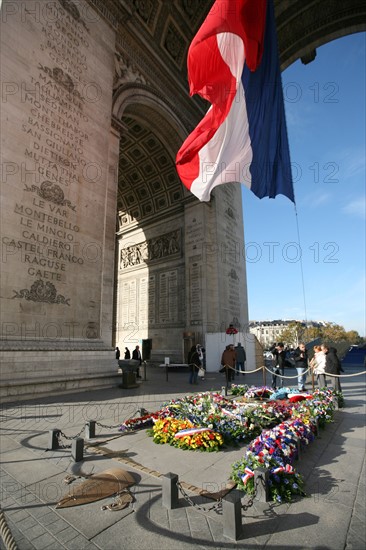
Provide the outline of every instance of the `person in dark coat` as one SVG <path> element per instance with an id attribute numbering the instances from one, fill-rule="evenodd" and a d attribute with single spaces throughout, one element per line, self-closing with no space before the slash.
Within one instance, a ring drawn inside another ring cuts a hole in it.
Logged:
<path id="1" fill-rule="evenodd" d="M 199 354 L 195 345 L 194 344 L 188 354 L 189 376 L 189 383 L 192 384 L 198 384 L 198 370 L 201 365 Z"/>
<path id="2" fill-rule="evenodd" d="M 236 354 L 233 343 L 229 345 L 227 345 L 222 355 L 221 362 L 222 367 L 225 369 L 226 379 L 227 383 L 233 381 L 235 372 L 236 358 Z"/>
<path id="3" fill-rule="evenodd" d="M 241 372 L 244 377 L 245 370 L 246 354 L 245 348 L 241 345 L 240 341 L 235 348 L 236 356 L 236 367 L 237 373 L 236 371 L 237 376 Z"/>
<path id="4" fill-rule="evenodd" d="M 119 347 L 116 347 L 115 350 L 115 355 L 117 362 L 120 358 L 120 352 Z"/>
<path id="5" fill-rule="evenodd" d="M 286 354 L 284 348 L 284 344 L 280 342 L 276 346 L 275 360 L 276 362 L 274 366 L 272 378 L 272 388 L 277 390 L 277 374 L 279 374 L 283 377 L 280 378 L 280 387 L 283 387 L 284 383 L 284 371 L 286 358 Z"/>
<path id="6" fill-rule="evenodd" d="M 298 347 L 295 351 L 293 355 L 298 376 L 298 387 L 299 391 L 305 391 L 305 383 L 306 375 L 304 374 L 308 368 L 308 354 L 305 345 L 305 343 L 301 342 Z"/>
<path id="7" fill-rule="evenodd" d="M 333 347 L 329 347 L 326 345 L 322 345 L 322 349 L 325 354 L 326 358 L 325 365 L 325 370 L 326 374 L 332 375 L 338 375 L 333 377 L 334 383 L 334 387 L 336 391 L 341 392 L 341 387 L 340 380 L 339 376 L 343 369 L 342 368 L 341 363 L 337 355 L 337 350 Z"/>
<path id="8" fill-rule="evenodd" d="M 131 354 L 129 349 L 126 346 L 125 348 L 124 359 L 127 360 L 129 360 L 131 358 Z"/>
<path id="9" fill-rule="evenodd" d="M 132 359 L 137 360 L 138 360 L 140 365 L 141 365 L 142 361 L 142 358 L 139 346 L 137 345 L 135 349 L 132 354 Z M 138 368 L 136 372 L 137 372 L 136 378 L 141 378 L 140 373 L 140 369 Z"/>

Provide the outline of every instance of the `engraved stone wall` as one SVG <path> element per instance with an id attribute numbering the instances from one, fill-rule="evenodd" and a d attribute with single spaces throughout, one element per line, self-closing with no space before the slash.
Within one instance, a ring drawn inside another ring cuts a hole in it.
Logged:
<path id="1" fill-rule="evenodd" d="M 21 343 L 31 338 L 68 340 L 103 340 L 101 296 L 105 279 L 113 278 L 113 265 L 104 265 L 104 249 L 114 249 L 113 232 L 115 216 L 116 178 L 116 158 L 112 159 L 111 142 L 105 137 L 110 134 L 112 91 L 114 71 L 114 33 L 87 3 L 59 0 L 54 2 L 3 2 L 1 30 L 1 61 L 3 85 L 1 116 L 2 138 L 2 214 L 1 219 L 2 267 L 1 308 L 2 340 Z M 106 238 L 106 227 L 111 233 Z"/>

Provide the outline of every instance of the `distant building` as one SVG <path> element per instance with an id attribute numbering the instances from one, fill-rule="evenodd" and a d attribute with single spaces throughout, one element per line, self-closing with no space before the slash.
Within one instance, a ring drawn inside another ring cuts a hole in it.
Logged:
<path id="1" fill-rule="evenodd" d="M 268 348 L 274 343 L 279 341 L 279 337 L 283 330 L 287 328 L 290 323 L 300 323 L 304 326 L 313 327 L 317 327 L 324 326 L 325 322 L 323 321 L 301 321 L 293 319 L 288 319 L 284 320 L 280 319 L 279 320 L 257 321 L 249 321 L 249 330 L 251 334 L 255 335 L 264 348 Z"/>

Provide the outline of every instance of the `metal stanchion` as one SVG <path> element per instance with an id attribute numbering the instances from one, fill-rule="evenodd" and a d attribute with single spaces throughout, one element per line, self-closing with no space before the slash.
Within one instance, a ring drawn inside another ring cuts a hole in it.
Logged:
<path id="1" fill-rule="evenodd" d="M 223 521 L 223 535 L 228 538 L 236 541 L 240 537 L 242 530 L 242 523 L 241 500 L 241 495 L 240 490 L 234 489 L 225 496 L 222 501 Z"/>
<path id="2" fill-rule="evenodd" d="M 52 429 L 50 430 L 49 431 L 49 438 L 48 449 L 50 450 L 54 450 L 59 448 L 59 435 L 60 437 L 61 430 L 57 429 Z"/>
<path id="3" fill-rule="evenodd" d="M 95 431 L 96 421 L 94 420 L 89 420 L 86 422 L 85 429 L 85 437 L 86 439 L 90 439 L 95 438 Z"/>
<path id="4" fill-rule="evenodd" d="M 162 506 L 168 509 L 173 509 L 178 507 L 178 484 L 177 486 L 178 480 L 178 475 L 170 472 L 162 477 Z"/>
<path id="5" fill-rule="evenodd" d="M 71 455 L 75 462 L 78 462 L 83 460 L 84 440 L 83 438 L 77 438 L 72 441 L 71 451 Z"/>

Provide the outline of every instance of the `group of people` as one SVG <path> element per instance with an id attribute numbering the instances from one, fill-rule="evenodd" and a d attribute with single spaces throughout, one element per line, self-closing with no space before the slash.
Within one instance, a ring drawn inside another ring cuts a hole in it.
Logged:
<path id="1" fill-rule="evenodd" d="M 240 341 L 235 348 L 233 344 L 227 345 L 222 354 L 221 361 L 221 367 L 220 372 L 225 372 L 228 382 L 233 380 L 236 374 L 245 374 L 246 352 Z M 189 375 L 189 384 L 197 384 L 199 376 L 203 381 L 206 368 L 206 360 L 205 349 L 199 344 L 193 345 L 188 355 Z"/>
<path id="2" fill-rule="evenodd" d="M 143 364 L 142 363 L 142 357 L 139 345 L 136 345 L 136 346 L 132 353 L 132 359 L 135 360 L 139 361 L 139 365 Z M 126 348 L 125 346 L 124 359 L 127 360 L 131 359 L 131 353 L 127 346 Z M 121 354 L 120 350 L 118 346 L 116 346 L 115 351 L 115 356 L 117 361 L 121 358 Z M 137 371 L 136 378 L 142 378 L 140 374 L 140 370 L 138 367 Z"/>
<path id="3" fill-rule="evenodd" d="M 317 378 L 318 387 L 326 387 L 326 374 L 333 375 L 337 375 L 332 377 L 335 390 L 341 392 L 341 386 L 339 376 L 343 370 L 335 348 L 323 344 L 314 346 L 314 357 L 309 362 L 308 353 L 305 343 L 301 342 L 293 354 L 293 358 L 298 377 L 298 391 L 305 391 L 306 374 L 310 366 Z M 273 363 L 272 374 L 272 388 L 276 391 L 278 379 L 280 388 L 284 386 L 284 372 L 285 366 L 292 366 L 287 357 L 285 347 L 283 343 L 278 343 L 273 346 L 270 351 L 271 359 Z"/>
<path id="4" fill-rule="evenodd" d="M 336 391 L 341 392 L 341 387 L 339 375 L 343 370 L 341 363 L 338 357 L 336 348 L 327 346 L 323 344 L 314 346 L 314 355 L 310 363 L 310 365 L 317 377 L 317 380 L 319 387 L 327 387 L 326 374 L 337 375 L 332 377 L 333 384 Z"/>
<path id="5" fill-rule="evenodd" d="M 221 361 L 221 367 L 220 372 L 225 372 L 227 380 L 227 382 L 233 381 L 236 375 L 242 374 L 244 377 L 245 371 L 246 353 L 244 348 L 240 342 L 234 348 L 234 344 L 228 344 L 222 354 Z"/>

